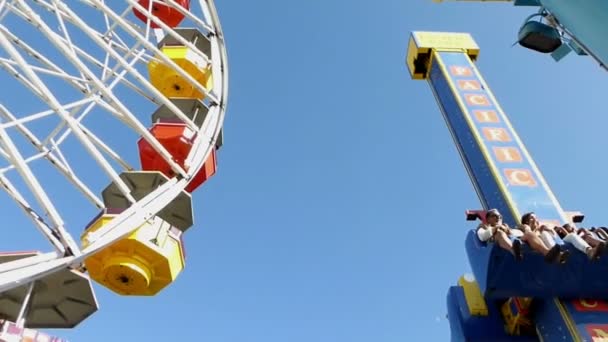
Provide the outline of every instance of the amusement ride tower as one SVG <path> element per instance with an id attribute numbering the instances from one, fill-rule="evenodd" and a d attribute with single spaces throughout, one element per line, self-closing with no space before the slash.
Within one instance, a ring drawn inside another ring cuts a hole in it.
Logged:
<path id="1" fill-rule="evenodd" d="M 466 236 L 465 246 L 474 277 L 460 277 L 457 286 L 450 287 L 447 298 L 448 313 L 453 341 L 605 341 L 608 336 L 608 303 L 602 300 L 608 297 L 608 256 L 592 261 L 583 253 L 558 238 L 556 243 L 571 254 L 566 264 L 547 263 L 540 254 L 523 245 L 523 260 L 517 261 L 513 255 L 496 244 L 481 242 L 473 228 Z M 470 35 L 463 33 L 413 32 L 409 41 L 406 62 L 412 79 L 428 81 L 483 207 L 482 210 L 467 211 L 467 219 L 484 221 L 487 209 L 496 208 L 503 214 L 505 222 L 511 227 L 518 225 L 522 214 L 533 211 L 547 225 L 560 226 L 567 223 L 576 224 L 583 220 L 582 214 L 564 211 L 474 63 L 479 56 L 479 48 Z"/>
<path id="2" fill-rule="evenodd" d="M 193 192 L 216 173 L 218 151 L 223 142 L 223 125 L 228 95 L 228 68 L 223 34 L 213 0 L 135 0 L 115 1 L 93 0 L 16 0 L 0 2 L 0 85 L 0 185 L 6 195 L 0 200 L 5 218 L 11 217 L 10 223 L 2 227 L 2 246 L 34 245 L 35 241 L 18 235 L 30 225 L 50 248 L 40 251 L 0 252 L 0 341 L 59 341 L 34 330 L 49 328 L 73 328 L 99 309 L 90 279 L 120 295 L 153 296 L 177 279 L 185 264 L 184 242 L 194 225 Z M 15 211 L 25 215 L 17 228 Z"/>

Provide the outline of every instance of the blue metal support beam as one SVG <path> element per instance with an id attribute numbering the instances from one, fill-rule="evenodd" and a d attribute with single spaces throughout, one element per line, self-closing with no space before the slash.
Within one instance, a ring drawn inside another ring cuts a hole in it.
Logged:
<path id="1" fill-rule="evenodd" d="M 495 244 L 481 242 L 472 229 L 467 236 L 465 246 L 478 287 L 465 282 L 451 288 L 448 294 L 448 308 L 454 341 L 527 341 L 540 339 L 544 341 L 592 341 L 594 337 L 608 337 L 608 304 L 599 301 L 563 300 L 552 298 L 608 298 L 608 278 L 604 276 L 608 268 L 608 256 L 595 263 L 588 262 L 586 255 L 557 239 L 572 255 L 566 265 L 546 264 L 539 253 L 533 252 L 526 245 L 523 262 L 518 262 L 507 252 Z M 480 51 L 470 35 L 432 32 L 414 32 L 410 39 L 406 62 L 412 78 L 428 80 L 452 136 L 484 209 L 497 208 L 502 212 L 506 223 L 513 227 L 520 223 L 520 216 L 526 212 L 535 212 L 540 220 L 548 224 L 561 225 L 571 220 L 562 208 L 504 112 L 474 63 Z M 536 336 L 513 336 L 531 324 L 533 318 Z M 484 306 L 487 310 L 482 312 L 473 309 Z M 497 319 L 503 323 L 504 327 L 496 323 Z"/>

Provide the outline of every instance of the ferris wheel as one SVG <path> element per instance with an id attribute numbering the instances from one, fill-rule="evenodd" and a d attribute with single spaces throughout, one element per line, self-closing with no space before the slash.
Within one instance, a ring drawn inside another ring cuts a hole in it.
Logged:
<path id="1" fill-rule="evenodd" d="M 223 125 L 228 93 L 227 59 L 222 31 L 213 0 L 78 0 L 0 0 L 0 188 L 0 211 L 4 224 L 0 229 L 0 248 L 27 245 L 31 240 L 17 237 L 11 240 L 15 227 L 11 220 L 19 214 L 19 230 L 31 230 L 43 238 L 47 250 L 0 253 L 0 319 L 20 328 L 67 328 L 75 326 L 99 309 L 90 279 L 119 294 L 147 296 L 156 294 L 176 279 L 185 264 L 183 240 L 194 225 L 192 194 L 217 171 L 217 152 L 223 143 Z"/>

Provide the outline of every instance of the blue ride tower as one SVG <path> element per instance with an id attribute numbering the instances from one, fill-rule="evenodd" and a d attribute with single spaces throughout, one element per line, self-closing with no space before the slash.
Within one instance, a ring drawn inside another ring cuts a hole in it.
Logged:
<path id="1" fill-rule="evenodd" d="M 558 239 L 557 243 L 570 252 L 570 257 L 565 265 L 545 263 L 543 256 L 523 244 L 524 260 L 518 261 L 508 252 L 493 243 L 480 242 L 475 232 L 476 223 L 471 225 L 465 239 L 465 246 L 474 277 L 461 277 L 456 285 L 449 288 L 447 299 L 448 311 L 453 341 L 608 341 L 608 302 L 601 299 L 608 299 L 608 255 L 590 262 L 586 255 L 569 244 Z M 483 207 L 483 210 L 467 211 L 467 220 L 485 219 L 485 211 L 491 208 L 500 210 L 506 223 L 513 227 L 519 224 L 522 213 L 533 212 L 546 224 L 558 225 L 582 222 L 582 215 L 564 211 L 474 63 L 479 54 L 479 48 L 470 35 L 465 33 L 413 32 L 409 41 L 406 63 L 412 78 L 428 81 Z"/>

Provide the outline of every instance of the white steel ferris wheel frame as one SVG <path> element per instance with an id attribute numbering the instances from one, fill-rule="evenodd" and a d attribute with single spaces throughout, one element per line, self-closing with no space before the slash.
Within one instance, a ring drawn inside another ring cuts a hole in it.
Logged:
<path id="1" fill-rule="evenodd" d="M 132 35 L 138 42 L 133 46 L 118 46 L 120 41 L 108 39 L 90 27 L 61 0 L 0 0 L 0 49 L 4 49 L 11 58 L 0 58 L 0 66 L 50 106 L 50 110 L 23 117 L 16 116 L 0 103 L 0 116 L 4 121 L 0 123 L 0 155 L 9 161 L 12 166 L 0 170 L 0 185 L 21 208 L 54 247 L 55 251 L 0 264 L 0 293 L 27 284 L 63 269 L 78 267 L 84 259 L 126 236 L 153 217 L 183 191 L 190 181 L 201 169 L 215 147 L 223 125 L 228 95 L 228 70 L 226 49 L 219 19 L 213 0 L 198 0 L 204 19 L 199 19 L 195 14 L 183 8 L 174 0 L 163 0 L 179 10 L 187 19 L 206 32 L 211 44 L 213 58 L 206 56 L 156 17 L 148 18 L 161 28 L 153 29 L 148 25 L 142 25 L 146 30 L 138 31 L 127 18 L 130 8 L 121 14 L 116 13 L 102 0 L 78 0 L 103 13 L 107 21 L 111 20 L 112 24 L 109 28 L 118 27 Z M 76 137 L 132 205 L 91 236 L 87 248 L 81 249 L 64 227 L 64 223 L 44 188 L 33 174 L 29 166 L 32 160 L 45 158 L 62 174 L 96 207 L 103 208 L 104 204 L 72 171 L 58 147 L 70 132 Z M 98 106 L 112 114 L 140 135 L 158 152 L 171 167 L 176 175 L 137 202 L 131 195 L 129 189 L 103 155 L 107 155 L 126 169 L 132 169 L 124 160 L 91 131 L 80 123 L 79 117 L 74 117 L 71 111 L 84 108 L 83 116 L 94 106 Z M 144 125 L 114 95 L 112 90 L 119 82 L 159 105 L 164 105 L 197 134 L 183 168 L 174 161 L 170 153 L 155 139 Z M 209 109 L 206 120 L 200 128 L 183 112 L 156 89 L 133 65 L 144 57 L 146 51 L 155 52 L 153 56 L 172 68 L 205 96 Z M 39 52 L 14 35 L 1 22 L 8 9 L 30 22 L 79 69 L 80 78 L 65 72 Z M 211 65 L 215 88 L 210 92 L 157 48 L 149 39 L 155 35 L 157 39 L 169 35 L 194 51 Z M 69 34 L 59 35 L 49 27 L 27 2 L 43 7 L 60 18 L 59 22 L 78 26 L 88 37 L 107 53 L 105 61 L 99 61 L 82 49 L 71 43 Z M 66 82 L 87 95 L 82 100 L 62 105 L 40 78 L 39 73 L 62 77 Z M 25 127 L 26 122 L 54 114 L 58 115 L 63 121 L 51 134 L 43 139 L 37 137 Z M 22 178 L 45 214 L 38 214 L 2 172 L 14 168 Z M 39 153 L 25 159 L 6 132 L 9 127 L 15 128 L 33 144 Z M 103 74 L 115 77 L 112 83 L 106 84 L 83 63 L 82 59 L 103 69 Z M 37 59 L 44 67 L 29 65 L 22 52 Z M 148 11 L 135 0 L 125 0 L 130 6 L 142 12 Z M 123 76 L 127 74 L 136 79 L 144 88 L 144 92 Z M 108 55 L 120 64 L 115 68 L 109 69 Z M 47 223 L 42 216 L 49 217 Z"/>

